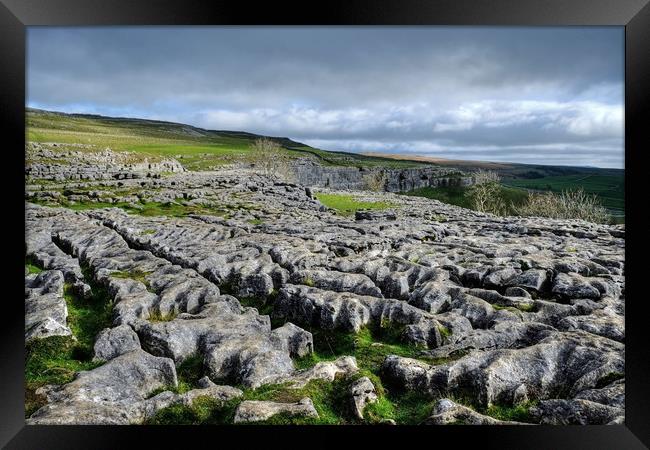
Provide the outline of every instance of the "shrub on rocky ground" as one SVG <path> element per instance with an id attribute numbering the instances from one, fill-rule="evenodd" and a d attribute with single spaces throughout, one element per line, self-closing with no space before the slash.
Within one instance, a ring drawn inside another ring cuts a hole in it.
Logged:
<path id="1" fill-rule="evenodd" d="M 468 189 L 466 194 L 469 198 L 472 206 L 476 211 L 500 215 L 505 215 L 507 211 L 507 206 L 501 193 L 502 187 L 500 183 L 500 176 L 495 172 L 491 171 L 479 170 L 474 175 L 474 184 Z"/>
<path id="2" fill-rule="evenodd" d="M 516 209 L 519 216 L 525 216 L 544 217 L 558 219 L 579 219 L 597 223 L 609 223 L 611 218 L 607 211 L 602 205 L 595 195 L 586 194 L 582 188 L 571 191 L 564 191 L 560 194 L 550 193 L 530 193 L 527 202 Z"/>
<path id="3" fill-rule="evenodd" d="M 293 169 L 291 164 L 291 160 L 287 152 L 277 143 L 267 138 L 262 138 L 254 141 L 251 146 L 250 157 L 251 162 L 255 168 L 265 175 L 270 176 L 275 176 L 284 181 L 292 181 L 294 177 Z"/>

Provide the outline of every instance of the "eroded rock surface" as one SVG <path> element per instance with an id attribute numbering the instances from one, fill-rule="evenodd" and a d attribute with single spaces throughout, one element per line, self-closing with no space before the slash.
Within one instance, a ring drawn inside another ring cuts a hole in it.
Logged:
<path id="1" fill-rule="evenodd" d="M 305 398 L 295 403 L 283 403 L 267 401 L 254 401 L 248 400 L 241 403 L 237 408 L 234 419 L 234 423 L 258 422 L 267 420 L 277 415 L 281 415 L 317 418 L 319 417 L 311 399 Z"/>
<path id="2" fill-rule="evenodd" d="M 36 339 L 54 336 L 69 336 L 73 333 L 66 324 L 68 314 L 67 307 L 64 297 L 64 277 L 62 272 L 57 270 L 50 270 L 35 274 L 27 275 L 25 279 L 25 338 L 26 342 Z"/>
<path id="3" fill-rule="evenodd" d="M 130 424 L 141 422 L 144 418 L 148 394 L 158 388 L 177 385 L 177 377 L 173 362 L 170 358 L 156 357 L 139 349 L 115 358 L 103 365 L 90 371 L 80 372 L 75 380 L 58 388 L 47 391 L 48 404 L 37 411 L 27 420 L 28 424 Z"/>
<path id="4" fill-rule="evenodd" d="M 448 399 L 441 399 L 436 404 L 434 408 L 434 414 L 423 423 L 430 425 L 446 425 L 450 424 L 473 425 L 515 425 L 519 424 L 518 422 L 497 420 L 491 417 L 479 413 L 465 406 L 454 402 Z"/>
<path id="5" fill-rule="evenodd" d="M 356 417 L 363 420 L 363 412 L 367 404 L 376 402 L 378 398 L 376 392 L 375 387 L 372 382 L 368 377 L 362 377 L 355 381 L 350 387 L 350 393 L 352 401 L 352 406 Z"/>
<path id="6" fill-rule="evenodd" d="M 296 361 L 313 353 L 318 330 L 353 335 L 365 329 L 389 331 L 400 343 L 421 349 L 417 359 L 390 355 L 383 361 L 380 377 L 395 390 L 416 392 L 431 401 L 452 394 L 469 396 L 471 406 L 441 400 L 428 423 L 499 423 L 482 412 L 492 405 L 511 408 L 529 404 L 532 423 L 619 423 L 624 415 L 624 391 L 619 387 L 625 374 L 625 234 L 623 226 L 598 225 L 580 221 L 491 216 L 422 198 L 383 193 L 356 192 L 359 201 L 386 202 L 389 209 L 348 215 L 337 214 L 316 200 L 312 189 L 263 177 L 246 170 L 226 169 L 218 172 L 183 172 L 159 178 L 90 181 L 27 188 L 27 200 L 43 204 L 84 205 L 81 211 L 27 203 L 26 255 L 70 285 L 83 297 L 91 281 L 107 290 L 112 306 L 112 323 L 95 338 L 95 358 L 107 362 L 59 388 L 64 395 L 48 394 L 49 403 L 31 417 L 33 423 L 138 423 L 165 405 L 188 402 L 198 394 L 161 393 L 149 399 L 145 396 L 174 382 L 174 369 L 189 361 L 199 361 L 201 371 L 219 386 L 240 385 L 249 390 L 284 382 L 301 389 L 312 380 L 331 381 L 360 371 L 354 354 L 333 354 L 309 369 L 296 370 Z M 46 311 L 34 324 L 50 319 L 62 331 L 66 325 L 60 286 L 53 282 L 53 293 L 40 294 L 46 275 L 26 275 L 27 316 Z M 221 387 L 207 396 L 236 399 L 236 392 Z M 123 388 L 115 381 L 124 374 L 134 377 L 133 387 Z M 101 202 L 121 207 L 91 209 Z"/>

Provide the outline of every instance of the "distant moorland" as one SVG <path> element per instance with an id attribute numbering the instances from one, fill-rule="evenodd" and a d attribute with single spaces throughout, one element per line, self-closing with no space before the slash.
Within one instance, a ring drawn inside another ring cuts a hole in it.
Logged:
<path id="1" fill-rule="evenodd" d="M 248 157 L 252 143 L 261 136 L 251 133 L 240 131 L 208 130 L 178 123 L 130 118 L 116 118 L 82 114 L 67 114 L 27 108 L 26 117 L 26 139 L 31 142 L 54 142 L 66 144 L 86 144 L 88 148 L 97 150 L 108 147 L 115 151 L 126 151 L 131 153 L 133 158 L 146 158 L 150 161 L 163 158 L 177 158 L 187 170 L 197 171 L 214 169 L 222 165 L 244 160 Z M 458 160 L 420 156 L 377 153 L 353 153 L 318 149 L 285 137 L 272 137 L 292 159 L 311 155 L 324 166 L 407 168 L 430 166 L 454 167 L 468 172 L 483 169 L 495 171 L 501 176 L 508 199 L 515 205 L 524 200 L 528 191 L 548 191 L 557 192 L 582 188 L 586 193 L 598 196 L 602 203 L 619 222 L 624 221 L 624 169 L 537 165 L 480 161 Z M 461 206 L 467 206 L 463 187 L 417 189 L 407 194 L 433 198 Z"/>

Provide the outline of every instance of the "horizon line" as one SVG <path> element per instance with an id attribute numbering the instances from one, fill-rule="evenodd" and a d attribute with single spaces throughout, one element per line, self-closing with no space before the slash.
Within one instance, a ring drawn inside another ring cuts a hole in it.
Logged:
<path id="1" fill-rule="evenodd" d="M 112 119 L 137 120 L 187 126 L 200 130 L 208 132 L 228 132 L 241 133 L 264 137 L 282 139 L 288 139 L 298 144 L 310 146 L 289 136 L 274 136 L 261 134 L 243 130 L 209 129 L 200 127 L 192 124 L 172 121 L 139 117 L 117 116 L 104 115 L 100 114 L 51 110 L 33 107 L 26 104 L 25 107 L 26 112 L 30 110 L 52 113 L 69 115 L 88 116 Z M 625 171 L 625 167 L 608 167 L 554 164 L 524 163 L 509 161 L 501 161 L 470 159 L 464 159 L 448 158 L 431 154 L 418 152 L 413 154 L 414 157 L 429 157 L 453 161 L 464 162 L 462 161 L 501 164 L 513 164 L 529 166 L 559 167 L 616 170 L 621 170 Z M 328 150 L 323 148 L 311 147 L 316 149 L 331 152 L 335 152 L 365 155 L 375 153 L 387 155 L 403 155 L 405 160 L 416 162 L 424 162 L 413 159 L 407 159 L 411 153 L 399 153 L 380 151 L 357 151 L 335 150 Z"/>

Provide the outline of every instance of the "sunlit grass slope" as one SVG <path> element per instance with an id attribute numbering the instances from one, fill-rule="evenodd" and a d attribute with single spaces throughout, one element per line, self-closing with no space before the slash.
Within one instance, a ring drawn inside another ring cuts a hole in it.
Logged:
<path id="1" fill-rule="evenodd" d="M 75 147 L 79 150 L 95 151 L 107 148 L 118 151 L 129 151 L 153 160 L 166 157 L 176 158 L 189 170 L 208 170 L 214 167 L 246 159 L 252 142 L 262 136 L 250 133 L 234 131 L 214 131 L 176 123 L 140 119 L 114 118 L 90 115 L 67 114 L 28 109 L 26 115 L 26 137 L 29 142 L 75 144 L 83 144 L 91 147 Z M 332 165 L 366 167 L 372 166 L 395 167 L 418 167 L 424 163 L 405 161 L 400 161 L 345 152 L 331 152 L 310 147 L 304 144 L 280 137 L 272 138 L 282 145 L 283 149 L 293 157 L 309 156 L 326 165 Z"/>

